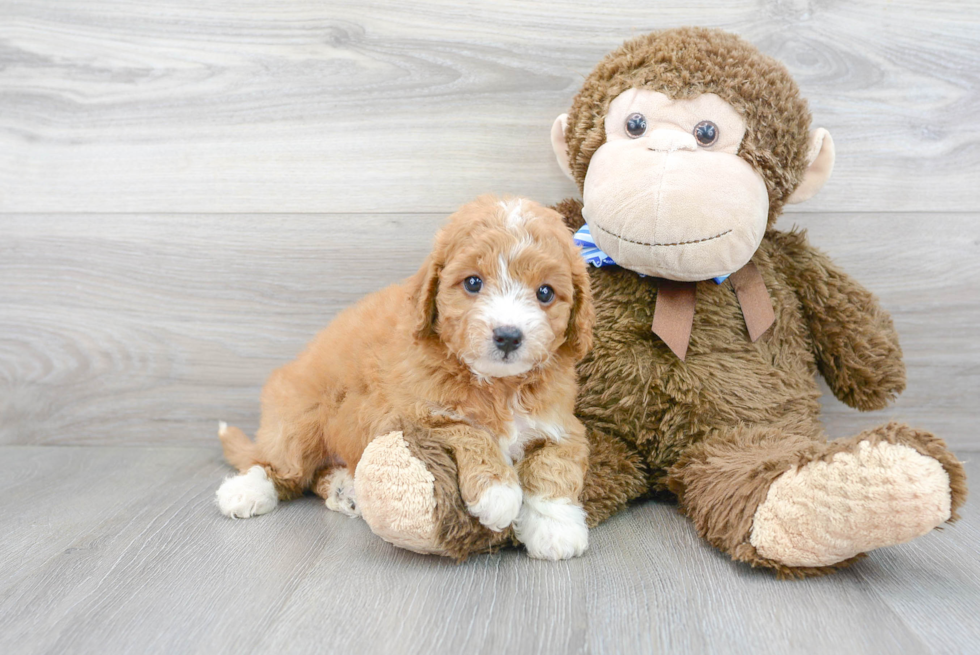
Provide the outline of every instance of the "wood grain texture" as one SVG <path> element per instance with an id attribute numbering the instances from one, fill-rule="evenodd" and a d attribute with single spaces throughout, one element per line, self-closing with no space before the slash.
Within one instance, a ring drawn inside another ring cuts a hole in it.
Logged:
<path id="1" fill-rule="evenodd" d="M 1 218 L 7 238 L 0 243 L 0 279 L 11 281 L 0 288 L 0 430 L 3 443 L 147 444 L 209 443 L 219 418 L 245 426 L 254 425 L 259 389 L 272 369 L 290 360 L 340 310 L 367 294 L 414 272 L 430 248 L 432 235 L 444 216 L 378 216 L 72 216 Z"/>
<path id="2" fill-rule="evenodd" d="M 327 512 L 316 498 L 304 498 L 256 520 L 232 521 L 218 515 L 212 496 L 226 469 L 213 432 L 220 418 L 254 430 L 261 385 L 344 306 L 417 270 L 444 215 L 481 192 L 518 193 L 549 203 L 577 193 L 553 161 L 547 132 L 597 60 L 628 37 L 662 27 L 702 23 L 738 32 L 786 63 L 838 147 L 836 173 L 822 193 L 781 220 L 810 229 L 811 240 L 878 295 L 895 317 L 909 368 L 909 388 L 892 409 L 867 415 L 849 410 L 825 393 L 825 418 L 830 436 L 844 436 L 894 417 L 935 431 L 963 453 L 971 480 L 980 473 L 977 402 L 980 392 L 980 184 L 980 3 L 951 0 L 702 0 L 629 3 L 447 0 L 208 0 L 3 0 L 0 11 L 0 535 L 0 653 L 124 653 L 543 653 L 980 653 L 980 512 L 968 502 L 962 522 L 906 545 L 888 549 L 833 577 L 788 583 L 732 563 L 704 543 L 671 504 L 642 503 L 593 530 L 587 556 L 560 564 L 537 562 L 514 550 L 457 565 L 395 549 L 372 535 L 363 522 Z"/>
<path id="3" fill-rule="evenodd" d="M 335 654 L 548 653 L 728 653 L 752 655 L 799 653 L 966 653 L 980 641 L 980 567 L 975 556 L 980 520 L 975 504 L 967 504 L 962 522 L 912 543 L 883 550 L 835 576 L 792 582 L 778 582 L 769 573 L 734 564 L 702 542 L 672 504 L 647 502 L 620 514 L 591 532 L 591 547 L 584 557 L 564 563 L 535 562 L 519 550 L 475 558 L 461 565 L 396 549 L 372 535 L 363 522 L 329 512 L 312 496 L 283 505 L 270 515 L 240 522 L 219 516 L 212 493 L 226 471 L 217 449 L 0 447 L 0 484 L 6 501 L 0 509 L 0 651 L 7 653 L 145 653 L 330 653 Z M 968 461 L 968 475 L 980 475 L 980 463 Z"/>
<path id="4" fill-rule="evenodd" d="M 810 101 L 817 123 L 830 129 L 838 147 L 838 168 L 826 190 L 805 206 L 814 211 L 976 211 L 980 197 L 975 171 L 980 163 L 980 3 L 958 1 L 874 0 L 859 3 L 812 0 L 714 0 L 623 3 L 427 0 L 365 1 L 167 0 L 147 4 L 136 0 L 5 0 L 0 7 L 0 212 L 444 212 L 484 191 L 528 194 L 551 203 L 574 192 L 554 163 L 547 134 L 556 115 L 566 110 L 583 77 L 603 55 L 629 37 L 655 29 L 697 23 L 738 32 L 787 64 Z"/>
<path id="5" fill-rule="evenodd" d="M 253 431 L 258 421 L 258 392 L 271 370 L 291 360 L 336 313 L 366 294 L 412 274 L 424 259 L 442 215 L 276 215 L 272 216 L 118 215 L 0 216 L 4 236 L 0 246 L 0 444 L 210 445 L 219 418 Z M 955 447 L 980 447 L 975 420 L 980 387 L 980 345 L 974 332 L 980 320 L 980 214 L 810 214 L 784 218 L 783 227 L 806 226 L 813 241 L 874 292 L 895 316 L 909 369 L 909 388 L 892 409 L 863 415 L 826 396 L 828 430 L 832 436 L 846 436 L 894 417 L 933 430 Z"/>

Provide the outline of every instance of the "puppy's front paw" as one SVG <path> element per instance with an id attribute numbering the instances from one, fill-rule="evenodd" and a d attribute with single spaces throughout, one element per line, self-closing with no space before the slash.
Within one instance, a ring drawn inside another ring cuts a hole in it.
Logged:
<path id="1" fill-rule="evenodd" d="M 557 499 L 547 499 L 531 496 L 527 496 L 515 523 L 515 535 L 525 546 L 530 557 L 557 561 L 582 555 L 588 547 L 588 530 L 586 524 L 586 515 L 584 509 L 563 498 Z"/>
<path id="2" fill-rule="evenodd" d="M 521 509 L 523 493 L 517 483 L 495 483 L 487 487 L 476 503 L 468 503 L 468 508 L 471 514 L 477 517 L 483 525 L 497 532 L 502 531 L 514 522 Z"/>
<path id="3" fill-rule="evenodd" d="M 278 504 L 278 495 L 272 482 L 268 477 L 263 467 L 259 466 L 252 466 L 246 473 L 227 478 L 221 485 L 216 493 L 216 499 L 221 513 L 232 518 L 247 518 L 271 512 Z"/>

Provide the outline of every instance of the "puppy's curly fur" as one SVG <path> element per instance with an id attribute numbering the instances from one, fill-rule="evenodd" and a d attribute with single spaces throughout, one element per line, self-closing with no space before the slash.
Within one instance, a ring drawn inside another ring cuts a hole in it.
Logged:
<path id="1" fill-rule="evenodd" d="M 225 426 L 220 433 L 227 461 L 244 473 L 260 466 L 281 500 L 312 490 L 328 498 L 342 491 L 351 474 L 371 439 L 395 430 L 426 431 L 446 444 L 457 460 L 460 491 L 470 511 L 492 530 L 505 530 L 524 506 L 553 501 L 571 505 L 581 514 L 581 530 L 586 529 L 580 501 L 588 453 L 584 429 L 573 413 L 576 394 L 575 365 L 591 347 L 593 312 L 586 269 L 559 214 L 529 200 L 483 197 L 461 208 L 437 236 L 434 249 L 419 271 L 406 281 L 370 295 L 340 314 L 295 361 L 274 372 L 262 392 L 262 421 L 254 443 L 239 430 Z M 227 515 L 248 516 L 260 513 L 249 508 L 228 510 L 219 490 L 219 504 Z M 502 345 L 501 334 L 511 334 L 509 348 Z"/>

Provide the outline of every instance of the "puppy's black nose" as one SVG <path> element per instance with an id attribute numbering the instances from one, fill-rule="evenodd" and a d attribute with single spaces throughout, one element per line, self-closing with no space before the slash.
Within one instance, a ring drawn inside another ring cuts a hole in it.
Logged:
<path id="1" fill-rule="evenodd" d="M 493 329 L 493 336 L 494 342 L 497 348 L 505 353 L 509 353 L 520 347 L 523 339 L 523 334 L 518 328 L 511 326 L 504 326 Z"/>

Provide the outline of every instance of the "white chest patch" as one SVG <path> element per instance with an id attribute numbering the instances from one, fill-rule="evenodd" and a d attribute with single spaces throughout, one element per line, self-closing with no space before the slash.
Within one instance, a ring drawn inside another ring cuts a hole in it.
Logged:
<path id="1" fill-rule="evenodd" d="M 499 442 L 502 453 L 513 464 L 523 460 L 526 445 L 532 441 L 543 438 L 556 442 L 560 441 L 565 435 L 564 427 L 554 423 L 540 420 L 526 413 L 518 407 L 514 407 L 513 420 L 509 425 L 509 433 L 500 437 Z"/>

